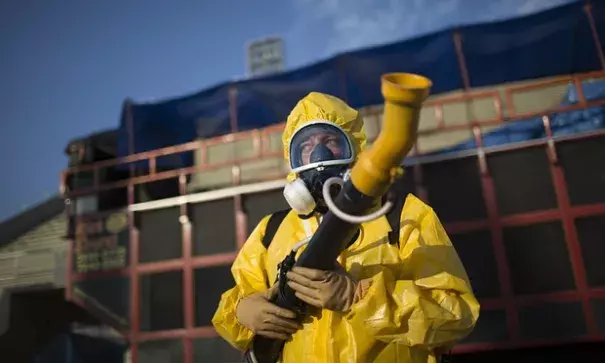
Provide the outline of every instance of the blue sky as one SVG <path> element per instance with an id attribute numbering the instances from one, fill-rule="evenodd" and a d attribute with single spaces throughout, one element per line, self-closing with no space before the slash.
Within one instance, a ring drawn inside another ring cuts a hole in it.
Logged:
<path id="1" fill-rule="evenodd" d="M 351 49 L 390 42 L 456 25 L 520 16 L 574 0 L 228 0 L 221 1 L 180 0 L 0 0 L 0 154 L 4 160 L 0 193 L 0 221 L 57 193 L 59 171 L 67 166 L 63 150 L 69 140 L 99 130 L 116 127 L 122 101 L 128 97 L 138 101 L 184 95 L 223 81 L 240 77 L 245 73 L 244 46 L 247 40 L 268 35 L 280 35 L 285 39 L 287 67 L 294 68 Z"/>

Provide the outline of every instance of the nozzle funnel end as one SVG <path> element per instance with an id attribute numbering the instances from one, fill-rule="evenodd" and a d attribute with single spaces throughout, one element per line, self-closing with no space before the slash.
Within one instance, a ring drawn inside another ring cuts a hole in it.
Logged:
<path id="1" fill-rule="evenodd" d="M 423 76 L 409 73 L 388 73 L 381 76 L 382 93 L 386 101 L 409 104 L 410 106 L 417 107 L 421 107 L 422 103 L 428 98 L 432 84 L 431 80 Z"/>

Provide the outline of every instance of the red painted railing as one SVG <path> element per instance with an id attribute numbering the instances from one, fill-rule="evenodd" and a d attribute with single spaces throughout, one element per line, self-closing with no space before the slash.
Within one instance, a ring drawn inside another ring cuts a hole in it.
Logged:
<path id="1" fill-rule="evenodd" d="M 206 172 L 229 166 L 237 167 L 243 163 L 282 156 L 282 151 L 273 151 L 269 148 L 271 135 L 279 133 L 283 130 L 283 123 L 262 129 L 236 133 L 205 140 L 198 140 L 187 143 L 81 166 L 74 167 L 62 172 L 60 188 L 65 197 L 70 198 L 98 193 L 103 191 L 167 179 L 176 178 L 180 176 Z M 493 90 L 485 91 L 468 91 L 456 96 L 427 101 L 425 108 L 434 108 L 437 127 L 420 131 L 419 137 L 436 133 L 468 129 L 472 126 L 467 123 L 455 122 L 445 123 L 444 118 L 444 107 L 454 104 L 462 104 L 484 99 L 491 99 L 496 113 L 494 117 L 475 120 L 472 124 L 476 126 L 494 126 L 506 122 L 527 119 L 557 112 L 567 112 L 604 105 L 605 99 L 586 101 L 580 82 L 588 79 L 605 78 L 605 71 L 601 71 L 534 82 L 526 85 L 506 87 L 504 91 L 506 102 L 502 104 L 501 93 Z M 570 84 L 574 85 L 579 98 L 579 103 L 533 112 L 518 113 L 514 104 L 513 94 L 551 87 L 558 84 Z M 232 143 L 243 140 L 252 140 L 254 147 L 254 155 L 222 162 L 212 163 L 207 161 L 208 148 L 219 144 Z M 146 160 L 149 167 L 148 175 L 134 176 L 134 169 L 131 178 L 111 183 L 100 184 L 99 173 L 102 168 L 115 167 L 121 165 L 127 165 Z M 157 158 L 191 151 L 196 151 L 205 156 L 196 165 L 182 169 L 158 172 L 156 168 Z M 66 183 L 68 176 L 82 172 L 93 172 L 94 187 L 69 190 Z M 363 114 L 368 115 L 382 112 L 373 108 L 369 108 Z M 418 148 L 422 148 L 421 140 Z"/>

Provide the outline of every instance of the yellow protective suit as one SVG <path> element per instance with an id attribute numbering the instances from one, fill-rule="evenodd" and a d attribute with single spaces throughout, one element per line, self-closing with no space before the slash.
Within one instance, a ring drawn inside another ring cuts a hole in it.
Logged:
<path id="1" fill-rule="evenodd" d="M 370 362 L 383 363 L 406 362 L 436 362 L 436 351 L 444 351 L 471 332 L 479 316 L 479 305 L 473 293 L 465 270 L 441 223 L 432 209 L 413 195 L 408 195 L 401 214 L 400 246 L 388 244 L 388 233 L 392 228 L 385 217 L 363 224 L 358 238 L 340 257 L 340 262 L 355 279 L 372 282 L 366 293 L 346 314 L 324 310 L 310 318 L 298 332 L 285 345 L 282 358 L 283 363 L 337 363 Z M 303 222 L 292 210 L 283 221 L 268 249 L 263 246 L 261 242 L 269 217 L 262 219 L 240 251 L 231 269 L 237 285 L 223 294 L 213 320 L 217 333 L 235 347 L 242 350 L 249 348 L 254 334 L 238 322 L 235 312 L 239 300 L 253 293 L 266 290 L 276 279 L 277 267 L 295 244 L 306 237 Z M 349 133 L 357 152 L 365 146 L 366 140 L 362 119 L 357 112 L 335 97 L 312 92 L 297 104 L 288 118 L 283 137 L 287 159 L 290 137 L 297 128 L 309 121 L 321 119 L 333 122 Z M 305 221 L 315 231 L 318 221 L 312 218 Z"/>

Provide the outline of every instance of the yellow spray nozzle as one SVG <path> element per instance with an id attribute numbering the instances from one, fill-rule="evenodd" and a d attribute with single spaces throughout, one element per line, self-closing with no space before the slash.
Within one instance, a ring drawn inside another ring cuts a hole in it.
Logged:
<path id="1" fill-rule="evenodd" d="M 351 172 L 351 180 L 357 190 L 368 196 L 378 197 L 384 194 L 390 186 L 392 175 L 392 169 L 399 166 L 414 144 L 417 138 L 420 110 L 423 103 L 429 95 L 432 82 L 427 78 L 420 75 L 405 73 L 389 73 L 381 76 L 381 90 L 385 100 L 382 129 L 373 145 L 360 155 Z"/>
<path id="2" fill-rule="evenodd" d="M 423 103 L 429 95 L 432 82 L 426 77 L 419 75 L 407 73 L 389 73 L 383 75 L 381 78 L 381 88 L 382 94 L 386 102 L 394 102 L 405 103 L 420 109 Z"/>

